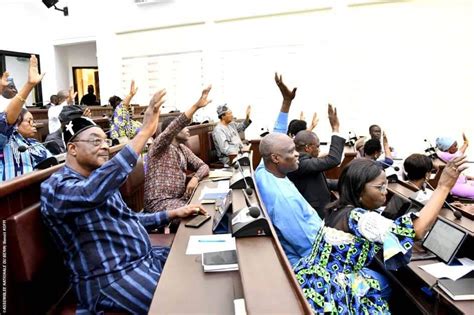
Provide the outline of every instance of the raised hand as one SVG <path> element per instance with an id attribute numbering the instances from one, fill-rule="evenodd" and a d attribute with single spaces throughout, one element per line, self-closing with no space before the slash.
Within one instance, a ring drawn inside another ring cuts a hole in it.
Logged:
<path id="1" fill-rule="evenodd" d="M 73 86 L 70 86 L 68 93 L 67 104 L 71 105 L 72 104 L 74 103 L 74 100 L 77 95 L 77 92 L 75 92 Z"/>
<path id="2" fill-rule="evenodd" d="M 163 103 L 165 102 L 164 97 L 166 93 L 165 89 L 162 89 L 154 94 L 150 101 L 150 102 L 145 112 L 143 121 L 142 130 L 146 132 L 149 136 L 153 135 L 156 131 L 158 124 L 160 109 Z"/>
<path id="3" fill-rule="evenodd" d="M 207 106 L 212 100 L 207 99 L 211 89 L 212 89 L 212 85 L 207 86 L 202 92 L 201 96 L 195 105 L 198 109 Z"/>
<path id="4" fill-rule="evenodd" d="M 469 167 L 465 164 L 467 161 L 467 156 L 463 155 L 455 158 L 446 164 L 444 168 L 438 183 L 438 187 L 442 186 L 450 190 L 452 189 L 462 171 L 463 171 Z"/>
<path id="5" fill-rule="evenodd" d="M 303 120 L 304 122 L 305 118 L 304 111 L 301 111 L 300 113 L 299 120 Z"/>
<path id="6" fill-rule="evenodd" d="M 250 118 L 251 110 L 251 105 L 248 105 L 246 109 L 246 119 L 248 120 Z"/>
<path id="7" fill-rule="evenodd" d="M 337 113 L 337 109 L 330 104 L 328 104 L 328 116 L 330 124 L 332 128 L 333 132 L 339 132 L 339 127 L 340 125 Z"/>
<path id="8" fill-rule="evenodd" d="M 86 107 L 83 112 L 83 116 L 90 118 L 92 118 L 92 114 L 89 108 L 87 107 Z"/>
<path id="9" fill-rule="evenodd" d="M 43 78 L 45 74 L 46 73 L 39 74 L 38 62 L 36 57 L 35 55 L 31 55 L 30 59 L 29 70 L 28 79 L 28 83 L 32 84 L 33 85 L 37 85 Z"/>
<path id="10" fill-rule="evenodd" d="M 319 119 L 319 118 L 316 112 L 313 115 L 311 123 L 309 130 L 313 130 L 318 125 Z"/>
<path id="11" fill-rule="evenodd" d="M 135 86 L 135 82 L 133 79 L 131 82 L 130 91 L 129 93 L 132 97 L 136 95 L 138 89 L 139 88 Z"/>
<path id="12" fill-rule="evenodd" d="M 464 143 L 468 143 L 469 142 L 467 137 L 466 136 L 464 132 L 463 133 L 462 135 Z"/>
<path id="13" fill-rule="evenodd" d="M 284 100 L 287 101 L 291 101 L 295 98 L 297 89 L 296 87 L 291 90 L 284 84 L 283 80 L 282 75 L 277 75 L 279 74 L 275 72 L 275 81 L 278 87 L 279 88 Z"/>

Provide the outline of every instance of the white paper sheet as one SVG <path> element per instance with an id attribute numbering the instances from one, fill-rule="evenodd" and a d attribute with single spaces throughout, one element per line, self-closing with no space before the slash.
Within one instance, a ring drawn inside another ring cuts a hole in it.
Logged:
<path id="1" fill-rule="evenodd" d="M 219 234 L 215 235 L 192 235 L 189 240 L 186 252 L 186 255 L 196 255 L 201 254 L 205 252 L 213 252 L 231 250 L 236 250 L 235 238 L 233 238 L 231 234 Z"/>
<path id="2" fill-rule="evenodd" d="M 460 258 L 461 265 L 450 266 L 442 262 L 431 264 L 418 266 L 424 270 L 428 273 L 437 278 L 447 278 L 451 279 L 455 281 L 468 273 L 472 270 L 474 270 L 474 262 L 467 258 Z"/>

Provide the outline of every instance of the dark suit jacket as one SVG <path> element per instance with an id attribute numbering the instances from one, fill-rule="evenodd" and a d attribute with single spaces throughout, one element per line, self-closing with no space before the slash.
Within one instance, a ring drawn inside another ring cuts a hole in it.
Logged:
<path id="1" fill-rule="evenodd" d="M 337 166 L 341 163 L 345 140 L 345 139 L 338 136 L 332 135 L 330 150 L 328 155 L 320 158 L 314 158 L 306 153 L 300 153 L 299 160 L 299 169 L 288 174 L 288 178 L 292 181 L 303 196 L 319 214 L 321 218 L 324 218 L 324 207 L 331 201 L 331 197 L 330 193 L 324 172 L 325 171 Z"/>

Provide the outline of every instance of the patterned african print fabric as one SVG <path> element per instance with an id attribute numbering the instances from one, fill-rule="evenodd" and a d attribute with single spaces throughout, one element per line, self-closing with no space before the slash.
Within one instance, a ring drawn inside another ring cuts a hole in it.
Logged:
<path id="1" fill-rule="evenodd" d="M 111 139 L 117 139 L 121 137 L 126 137 L 132 139 L 138 132 L 141 129 L 142 125 L 141 123 L 132 119 L 132 115 L 130 110 L 125 109 L 122 101 L 115 109 L 112 120 L 111 127 L 112 132 L 111 133 Z"/>
<path id="2" fill-rule="evenodd" d="M 383 247 L 384 261 L 387 269 L 395 269 L 409 262 L 415 234 L 411 217 L 407 215 L 401 217 L 394 221 L 385 218 L 374 212 L 357 208 L 351 210 L 347 220 L 350 233 L 345 232 L 326 226 L 321 229 L 315 241 L 311 254 L 298 262 L 294 269 L 297 280 L 302 288 L 305 295 L 315 314 L 323 313 L 338 314 L 390 314 L 387 302 L 381 295 L 381 286 L 378 280 L 365 271 L 365 267 L 372 261 L 379 250 Z"/>

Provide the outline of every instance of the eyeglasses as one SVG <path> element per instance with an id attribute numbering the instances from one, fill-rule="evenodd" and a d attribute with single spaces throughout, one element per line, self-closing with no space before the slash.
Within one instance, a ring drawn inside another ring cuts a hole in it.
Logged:
<path id="1" fill-rule="evenodd" d="M 381 193 L 383 193 L 387 192 L 388 185 L 388 181 L 387 180 L 384 184 L 378 185 L 369 185 L 369 186 L 377 188 Z"/>
<path id="2" fill-rule="evenodd" d="M 94 146 L 100 146 L 105 142 L 109 147 L 112 146 L 112 140 L 107 138 L 108 139 L 104 139 L 98 138 L 97 139 L 85 140 L 76 140 L 71 142 L 87 142 L 93 145 Z"/>

